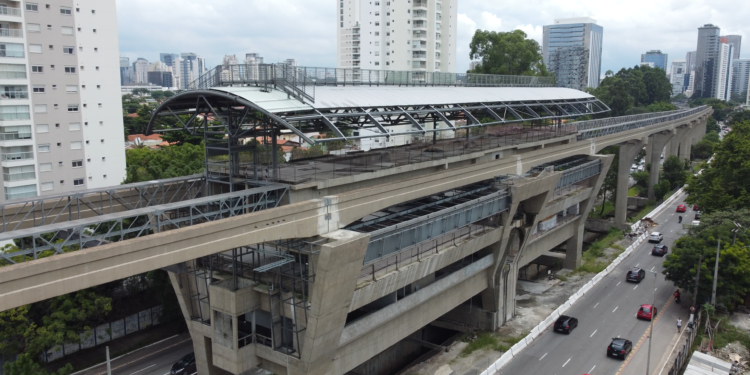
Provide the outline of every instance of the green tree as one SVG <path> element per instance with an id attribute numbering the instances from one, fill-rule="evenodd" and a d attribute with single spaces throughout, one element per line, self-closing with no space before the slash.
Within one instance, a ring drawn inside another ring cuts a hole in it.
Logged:
<path id="1" fill-rule="evenodd" d="M 670 188 L 672 189 L 677 188 L 683 186 L 686 182 L 688 174 L 685 169 L 685 163 L 677 156 L 672 155 L 667 158 L 664 162 L 662 167 L 663 171 L 662 178 L 668 180 L 670 183 Z"/>
<path id="2" fill-rule="evenodd" d="M 643 81 L 646 87 L 647 99 L 646 103 L 651 104 L 662 102 L 665 103 L 669 101 L 672 93 L 672 86 L 665 71 L 660 68 L 653 68 L 643 65 L 638 67 L 643 74 Z"/>
<path id="3" fill-rule="evenodd" d="M 540 45 L 534 40 L 527 38 L 527 34 L 520 30 L 516 30 L 509 32 L 501 32 L 476 30 L 470 45 L 470 59 L 482 62 L 470 73 L 513 75 L 542 76 L 550 75 L 543 62 Z"/>
<path id="4" fill-rule="evenodd" d="M 132 90 L 132 94 L 135 96 L 142 96 L 149 95 L 150 92 L 151 91 L 145 88 L 136 88 Z"/>
<path id="5" fill-rule="evenodd" d="M 41 366 L 32 360 L 29 354 L 24 353 L 18 356 L 16 360 L 12 362 L 8 362 L 3 366 L 4 374 L 7 375 L 48 375 L 48 372 L 44 370 Z M 67 375 L 73 373 L 73 368 L 71 364 L 67 364 L 67 365 L 57 371 L 58 372 L 49 373 L 49 375 Z"/>
<path id="6" fill-rule="evenodd" d="M 25 338 L 35 326 L 29 319 L 29 305 L 19 307 L 0 312 L 0 356 L 4 356 L 9 357 L 21 352 L 25 344 Z"/>
<path id="7" fill-rule="evenodd" d="M 629 86 L 627 81 L 621 78 L 612 76 L 614 77 L 606 77 L 599 86 L 593 90 L 593 95 L 606 104 L 611 110 L 606 116 L 622 116 L 626 114 L 629 109 L 633 106 L 635 100 L 629 93 Z"/>
<path id="8" fill-rule="evenodd" d="M 164 91 L 163 94 L 164 92 L 164 97 L 168 99 L 175 95 L 175 92 L 171 91 Z"/>
<path id="9" fill-rule="evenodd" d="M 647 188 L 649 183 L 650 173 L 647 171 L 639 171 L 634 173 L 633 172 L 632 177 L 636 182 L 636 184 L 642 187 Z"/>
<path id="10" fill-rule="evenodd" d="M 714 159 L 699 176 L 692 177 L 686 191 L 689 195 L 687 199 L 688 203 L 698 205 L 707 213 L 726 210 L 736 210 L 750 207 L 750 121 L 746 121 L 735 124 L 732 131 L 725 137 L 723 141 L 714 147 Z"/>
<path id="11" fill-rule="evenodd" d="M 743 297 L 750 291 L 750 250 L 744 245 L 750 241 L 746 233 L 737 233 L 736 244 L 732 245 L 734 235 L 732 231 L 735 227 L 733 222 L 737 222 L 744 226 L 750 225 L 750 211 L 745 209 L 736 211 L 724 211 L 702 217 L 701 226 L 692 228 L 687 235 L 677 241 L 673 249 L 664 262 L 664 271 L 666 278 L 682 289 L 692 292 L 695 287 L 695 278 L 697 270 L 698 259 L 702 256 L 702 264 L 698 290 L 698 302 L 702 303 L 710 298 L 713 281 L 713 274 L 718 240 L 721 239 L 721 254 L 719 258 L 718 276 L 716 293 L 718 302 L 731 309 L 734 302 L 742 301 Z"/>
<path id="12" fill-rule="evenodd" d="M 707 121 L 706 130 L 707 133 L 713 132 L 718 134 L 721 130 L 719 126 L 717 121 L 713 117 L 709 117 Z"/>
<path id="13" fill-rule="evenodd" d="M 679 108 L 674 105 L 670 103 L 664 102 L 656 102 L 651 104 L 646 107 L 647 111 L 651 113 L 677 110 Z"/>
<path id="14" fill-rule="evenodd" d="M 714 146 L 715 148 L 715 143 L 708 140 L 704 137 L 704 139 L 700 141 L 696 144 L 692 146 L 691 151 L 691 160 L 706 160 L 710 158 L 713 154 Z M 711 134 L 716 134 L 714 133 L 708 133 Z"/>
<path id="15" fill-rule="evenodd" d="M 163 100 L 165 97 L 164 91 L 156 90 L 158 91 L 152 91 L 150 94 L 151 96 L 154 100 L 159 101 Z"/>
<path id="16" fill-rule="evenodd" d="M 202 171 L 205 154 L 204 148 L 201 144 L 197 146 L 189 143 L 174 145 L 154 150 L 147 148 L 136 148 L 128 150 L 126 154 L 126 170 L 127 176 L 124 183 L 130 183 L 191 175 Z"/>
<path id="17" fill-rule="evenodd" d="M 741 122 L 748 121 L 750 120 L 750 110 L 742 110 L 744 111 L 733 112 L 730 117 L 727 123 L 728 123 L 729 126 L 733 126 L 733 125 Z M 717 124 L 716 128 L 716 132 L 720 131 Z M 708 127 L 707 130 L 708 132 Z"/>
<path id="18" fill-rule="evenodd" d="M 665 196 L 669 193 L 670 189 L 670 181 L 666 179 L 662 178 L 658 183 L 654 185 L 654 190 L 655 198 L 660 201 L 664 199 Z"/>

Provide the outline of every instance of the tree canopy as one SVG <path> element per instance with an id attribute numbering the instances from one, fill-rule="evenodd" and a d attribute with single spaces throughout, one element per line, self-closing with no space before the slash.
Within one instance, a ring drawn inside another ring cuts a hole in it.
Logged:
<path id="1" fill-rule="evenodd" d="M 520 30 L 516 30 L 509 32 L 501 32 L 476 30 L 470 45 L 470 59 L 480 61 L 480 65 L 469 73 L 539 76 L 549 76 L 550 74 L 544 65 L 540 46 L 535 40 L 527 38 L 527 34 Z"/>
<path id="2" fill-rule="evenodd" d="M 615 74 L 610 71 L 606 73 L 605 78 L 596 89 L 590 90 L 592 94 L 609 106 L 612 110 L 606 116 L 620 116 L 630 114 L 664 111 L 677 109 L 669 103 L 672 88 L 664 71 L 659 68 L 652 68 L 644 65 L 626 69 L 624 68 Z"/>
<path id="3" fill-rule="evenodd" d="M 678 156 L 672 155 L 663 162 L 663 168 L 662 179 L 668 181 L 671 189 L 675 189 L 684 185 L 687 179 L 688 174 L 685 167 L 686 165 Z"/>
<path id="4" fill-rule="evenodd" d="M 708 105 L 712 107 L 714 111 L 712 117 L 716 120 L 720 121 L 724 121 L 727 117 L 733 111 L 734 105 L 722 100 L 713 98 L 706 98 L 698 97 L 696 98 L 691 98 L 689 102 L 690 107 L 697 107 L 703 105 Z"/>
<path id="5" fill-rule="evenodd" d="M 743 297 L 750 291 L 750 252 L 745 244 L 750 244 L 750 239 L 744 231 L 737 234 L 736 243 L 732 244 L 734 235 L 731 230 L 735 228 L 734 221 L 744 226 L 750 225 L 750 210 L 743 209 L 729 212 L 724 211 L 702 217 L 700 226 L 691 228 L 687 235 L 677 240 L 673 249 L 664 262 L 664 270 L 667 280 L 673 281 L 675 285 L 682 289 L 692 292 L 695 288 L 698 260 L 702 255 L 702 261 L 698 291 L 698 304 L 710 299 L 713 280 L 713 274 L 718 240 L 721 240 L 721 252 L 719 260 L 717 287 L 716 293 L 718 302 L 732 309 L 733 302 L 742 301 Z"/>
<path id="6" fill-rule="evenodd" d="M 687 201 L 692 204 L 697 204 L 706 212 L 716 212 L 726 210 L 736 210 L 750 207 L 750 121 L 736 123 L 720 144 L 716 145 L 714 149 L 714 160 L 706 166 L 701 174 L 690 178 L 686 191 L 689 195 Z"/>
<path id="7" fill-rule="evenodd" d="M 129 149 L 126 154 L 126 171 L 127 175 L 124 183 L 130 183 L 191 175 L 202 171 L 205 154 L 203 145 L 195 145 L 188 143 L 183 144 L 174 145 L 154 150 L 144 147 Z"/>

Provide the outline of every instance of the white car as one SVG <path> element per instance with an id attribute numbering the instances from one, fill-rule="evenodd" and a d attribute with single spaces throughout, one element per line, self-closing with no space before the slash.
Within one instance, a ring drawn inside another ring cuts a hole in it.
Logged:
<path id="1" fill-rule="evenodd" d="M 699 226 L 700 224 L 700 220 L 693 220 L 691 223 L 692 226 Z"/>
<path id="2" fill-rule="evenodd" d="M 649 237 L 648 240 L 648 242 L 653 242 L 660 243 L 663 239 L 663 234 L 662 234 L 659 232 L 652 232 Z"/>

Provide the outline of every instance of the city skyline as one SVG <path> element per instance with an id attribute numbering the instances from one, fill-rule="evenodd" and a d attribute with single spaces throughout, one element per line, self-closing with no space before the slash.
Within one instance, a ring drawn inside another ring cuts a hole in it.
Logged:
<path id="1" fill-rule="evenodd" d="M 336 66 L 336 44 L 335 11 L 333 3 L 320 4 L 298 0 L 288 0 L 281 2 L 242 2 L 230 0 L 209 4 L 203 2 L 166 0 L 155 3 L 142 0 L 117 0 L 120 32 L 121 54 L 135 61 L 139 56 L 155 61 L 161 52 L 178 50 L 193 51 L 205 57 L 209 68 L 220 64 L 224 55 L 231 54 L 243 55 L 247 51 L 256 51 L 265 56 L 267 62 L 281 62 L 290 57 L 295 58 L 300 66 Z M 462 0 L 458 5 L 456 53 L 456 71 L 463 72 L 469 68 L 469 43 L 476 28 L 498 31 L 523 30 L 541 45 L 543 25 L 552 23 L 555 18 L 591 16 L 608 31 L 604 38 L 601 75 L 608 71 L 638 65 L 641 53 L 656 48 L 667 54 L 678 57 L 695 50 L 696 28 L 704 24 L 712 23 L 720 27 L 725 35 L 738 34 L 747 39 L 742 14 L 750 14 L 750 5 L 726 1 L 698 2 L 677 10 L 652 2 L 643 2 L 626 6 L 599 3 L 587 0 L 572 4 L 557 4 L 545 0 L 518 4 L 481 2 L 477 0 Z M 244 13 L 236 10 L 253 7 L 256 22 L 248 23 Z M 189 31 L 182 26 L 184 19 L 203 19 L 203 23 L 194 23 Z M 739 58 L 750 58 L 750 49 L 746 49 Z M 722 11 L 732 6 L 733 12 Z"/>

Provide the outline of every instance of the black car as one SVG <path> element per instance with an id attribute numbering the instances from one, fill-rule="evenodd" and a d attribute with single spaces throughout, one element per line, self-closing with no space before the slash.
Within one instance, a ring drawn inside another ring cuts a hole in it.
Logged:
<path id="1" fill-rule="evenodd" d="M 611 343 L 607 348 L 607 356 L 619 357 L 625 359 L 632 350 L 632 342 L 629 340 L 621 338 L 613 338 Z"/>
<path id="2" fill-rule="evenodd" d="M 645 271 L 642 269 L 636 267 L 632 267 L 628 272 L 626 276 L 626 281 L 638 282 L 638 283 L 645 278 Z"/>
<path id="3" fill-rule="evenodd" d="M 657 246 L 656 244 L 652 250 L 652 255 L 664 256 L 665 255 L 668 253 L 668 247 L 665 245 L 658 244 Z"/>
<path id="4" fill-rule="evenodd" d="M 186 355 L 173 365 L 169 374 L 176 375 L 176 374 L 189 375 L 196 373 L 196 364 L 194 352 Z"/>
<path id="5" fill-rule="evenodd" d="M 555 332 L 561 332 L 569 334 L 572 330 L 578 326 L 578 319 L 573 317 L 562 315 L 557 320 L 554 324 L 553 328 Z"/>
<path id="6" fill-rule="evenodd" d="M 693 220 L 700 220 L 701 214 L 701 212 L 700 211 L 696 211 L 695 214 L 695 219 Z"/>

